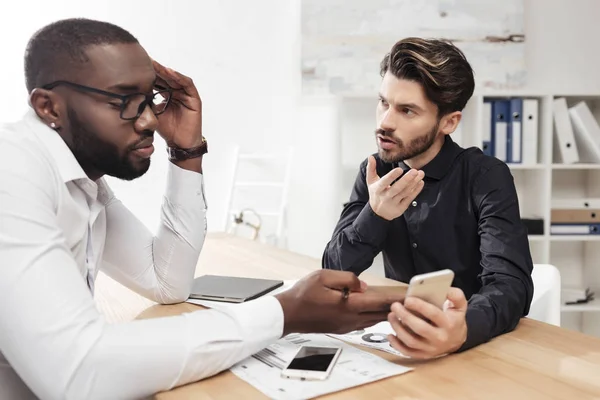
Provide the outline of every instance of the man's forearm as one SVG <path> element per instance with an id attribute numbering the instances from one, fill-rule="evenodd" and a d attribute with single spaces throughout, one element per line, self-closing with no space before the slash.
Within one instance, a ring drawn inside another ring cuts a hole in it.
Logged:
<path id="1" fill-rule="evenodd" d="M 389 222 L 376 215 L 367 203 L 359 212 L 349 212 L 343 216 L 335 231 L 331 241 L 327 245 L 322 258 L 322 268 L 327 269 L 344 270 L 353 272 L 358 275 L 371 266 L 374 258 L 381 251 L 381 247 L 387 235 Z"/>
<path id="2" fill-rule="evenodd" d="M 467 327 L 467 339 L 458 351 L 463 351 L 484 343 L 499 335 L 514 330 L 520 320 L 524 316 L 529 302 L 526 287 L 526 283 L 515 278 L 505 278 L 483 287 L 479 293 L 473 295 L 469 301 L 466 317 Z"/>
<path id="3" fill-rule="evenodd" d="M 198 258 L 204 243 L 206 230 L 206 202 L 204 197 L 203 176 L 195 172 L 183 169 L 171 162 L 168 169 L 167 187 L 163 201 L 159 228 L 155 237 L 119 200 L 112 201 L 106 209 L 108 231 L 104 255 L 104 270 L 109 276 L 142 295 L 158 303 L 172 303 L 186 301 L 191 288 Z"/>

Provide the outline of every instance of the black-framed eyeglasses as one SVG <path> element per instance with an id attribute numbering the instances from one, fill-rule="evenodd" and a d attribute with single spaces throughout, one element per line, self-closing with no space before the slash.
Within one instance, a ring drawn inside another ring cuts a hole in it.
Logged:
<path id="1" fill-rule="evenodd" d="M 120 118 L 127 120 L 136 120 L 144 111 L 148 104 L 155 115 L 160 115 L 166 110 L 170 102 L 172 93 L 172 89 L 156 85 L 152 94 L 136 93 L 122 95 L 83 85 L 63 80 L 59 80 L 42 86 L 43 89 L 50 90 L 60 85 L 64 85 L 83 92 L 90 92 L 121 100 L 120 109 Z"/>

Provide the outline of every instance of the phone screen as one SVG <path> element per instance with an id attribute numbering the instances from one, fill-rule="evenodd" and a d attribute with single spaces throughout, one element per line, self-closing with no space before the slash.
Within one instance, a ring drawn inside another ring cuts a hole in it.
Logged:
<path id="1" fill-rule="evenodd" d="M 319 347 L 303 346 L 299 351 L 288 367 L 288 369 L 314 371 L 324 372 L 328 369 L 339 348 Z"/>

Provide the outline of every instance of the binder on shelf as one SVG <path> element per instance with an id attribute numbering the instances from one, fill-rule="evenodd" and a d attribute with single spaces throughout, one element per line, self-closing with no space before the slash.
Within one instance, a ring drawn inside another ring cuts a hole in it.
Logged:
<path id="1" fill-rule="evenodd" d="M 597 121 L 592 114 L 586 103 L 583 101 L 568 109 L 568 110 L 575 136 L 575 140 L 580 154 L 580 160 L 583 162 L 596 163 L 600 163 L 600 128 Z"/>
<path id="2" fill-rule="evenodd" d="M 600 234 L 600 224 L 576 224 L 552 223 L 550 229 L 551 235 L 596 235 Z"/>
<path id="3" fill-rule="evenodd" d="M 567 224 L 580 223 L 586 224 L 593 223 L 600 223 L 600 209 L 551 209 L 551 223 L 569 223 Z"/>
<path id="4" fill-rule="evenodd" d="M 567 107 L 566 99 L 561 97 L 553 100 L 553 113 L 555 130 L 558 143 L 558 147 L 563 164 L 571 164 L 579 162 L 579 153 L 575 142 L 574 135 Z"/>
<path id="5" fill-rule="evenodd" d="M 483 107 L 482 120 L 482 147 L 483 153 L 490 156 L 494 156 L 494 148 L 493 144 L 494 136 L 493 132 L 492 111 L 492 101 L 484 101 Z"/>
<path id="6" fill-rule="evenodd" d="M 507 159 L 509 163 L 522 163 L 522 110 L 523 100 L 520 98 L 512 98 L 509 102 L 509 112 L 510 120 L 509 122 L 510 126 L 507 133 Z"/>
<path id="7" fill-rule="evenodd" d="M 508 162 L 508 131 L 509 127 L 508 120 L 510 106 L 510 102 L 507 100 L 494 100 L 492 104 L 492 113 L 493 119 L 492 134 L 494 139 L 493 143 L 494 153 L 495 157 L 504 162 Z"/>
<path id="8" fill-rule="evenodd" d="M 575 199 L 551 199 L 551 208 L 554 209 L 600 209 L 600 199 L 596 198 L 579 198 Z"/>
<path id="9" fill-rule="evenodd" d="M 524 99 L 522 109 L 522 163 L 526 165 L 534 165 L 538 163 L 538 129 L 539 125 L 538 112 L 539 105 L 537 99 Z"/>

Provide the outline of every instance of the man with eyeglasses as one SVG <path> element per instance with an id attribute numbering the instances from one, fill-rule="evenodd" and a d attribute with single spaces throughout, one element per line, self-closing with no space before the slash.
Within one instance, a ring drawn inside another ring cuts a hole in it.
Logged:
<path id="1" fill-rule="evenodd" d="M 202 160 L 208 146 L 202 134 L 202 102 L 192 79 L 154 62 L 131 34 L 113 24 L 85 19 L 69 19 L 50 24 L 36 33 L 29 42 L 25 58 L 25 71 L 31 109 L 20 121 L 0 128 L 0 399 L 53 398 L 138 398 L 216 374 L 291 332 L 349 332 L 385 320 L 392 304 L 400 298 L 365 291 L 365 285 L 350 272 L 318 271 L 299 281 L 292 289 L 276 296 L 266 296 L 226 311 L 199 311 L 179 316 L 108 325 L 96 309 L 93 299 L 95 277 L 100 269 L 129 288 L 159 303 L 175 303 L 187 300 L 206 229 Z M 155 131 L 168 143 L 169 170 L 158 232 L 154 235 L 116 198 L 103 178 L 104 174 L 127 180 L 138 178 L 149 169 Z"/>

